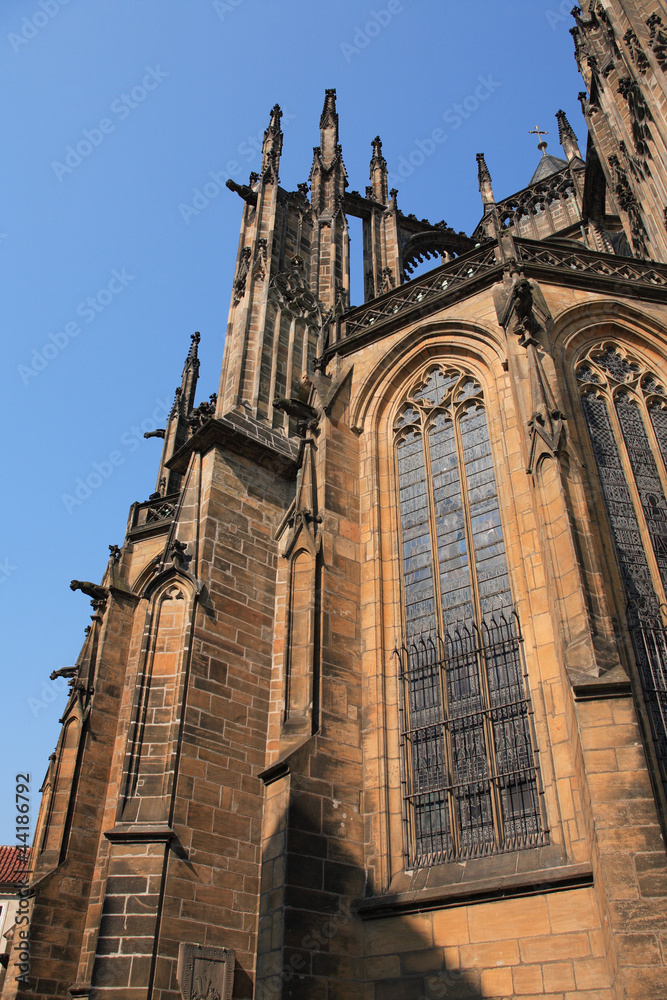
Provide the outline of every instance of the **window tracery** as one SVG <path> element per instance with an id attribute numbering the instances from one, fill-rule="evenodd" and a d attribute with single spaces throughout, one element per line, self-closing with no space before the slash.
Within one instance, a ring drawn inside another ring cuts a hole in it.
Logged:
<path id="1" fill-rule="evenodd" d="M 587 351 L 575 370 L 622 578 L 628 600 L 628 621 L 641 684 L 662 780 L 667 784 L 667 633 L 665 629 L 665 595 L 667 585 L 667 389 L 645 363 L 614 343 L 599 343 Z"/>
<path id="2" fill-rule="evenodd" d="M 394 424 L 400 517 L 405 641 L 399 653 L 402 690 L 401 732 L 408 865 L 417 867 L 442 861 L 519 849 L 545 842 L 530 720 L 530 704 L 524 681 L 518 623 L 513 608 L 487 420 L 480 385 L 472 376 L 458 369 L 438 365 L 409 393 Z"/>

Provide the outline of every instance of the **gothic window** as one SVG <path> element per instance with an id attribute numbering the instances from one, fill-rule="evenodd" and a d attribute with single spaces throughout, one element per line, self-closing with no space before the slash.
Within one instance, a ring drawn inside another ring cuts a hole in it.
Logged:
<path id="1" fill-rule="evenodd" d="M 628 620 L 641 684 L 662 780 L 667 784 L 667 634 L 664 627 L 667 578 L 667 391 L 646 365 L 613 343 L 603 343 L 591 348 L 577 366 L 576 373 L 619 565 L 628 601 Z"/>
<path id="2" fill-rule="evenodd" d="M 472 377 L 458 370 L 437 367 L 407 398 L 395 424 L 396 465 L 399 495 L 405 640 L 400 651 L 402 776 L 405 807 L 407 863 L 411 867 L 535 846 L 547 842 L 542 821 L 528 697 L 522 664 L 519 625 L 513 608 L 487 421 L 480 387 Z"/>

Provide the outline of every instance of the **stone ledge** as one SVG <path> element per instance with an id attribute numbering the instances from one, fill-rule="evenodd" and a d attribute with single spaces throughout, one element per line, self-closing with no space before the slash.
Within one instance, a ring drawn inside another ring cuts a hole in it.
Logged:
<path id="1" fill-rule="evenodd" d="M 605 681 L 602 677 L 573 683 L 572 688 L 576 701 L 604 700 L 618 698 L 632 698 L 632 690 L 630 680 L 626 678 L 622 679 Z"/>
<path id="2" fill-rule="evenodd" d="M 358 901 L 355 906 L 356 911 L 362 919 L 374 919 L 430 910 L 448 908 L 573 889 L 586 888 L 594 884 L 592 868 L 589 864 L 570 865 L 507 876 L 476 880 L 467 883 L 413 891 L 389 894 Z"/>
<path id="3" fill-rule="evenodd" d="M 176 839 L 176 833 L 169 825 L 160 823 L 153 824 L 149 823 L 137 824 L 117 824 L 113 829 L 104 832 L 104 836 L 112 843 L 167 843 Z"/>
<path id="4" fill-rule="evenodd" d="M 204 454 L 216 445 L 220 445 L 235 453 L 251 458 L 263 467 L 267 468 L 289 479 L 296 474 L 299 451 L 299 443 L 289 439 L 239 410 L 234 410 L 218 418 L 210 418 L 167 463 L 167 467 L 182 475 L 186 472 L 191 455 L 196 452 Z"/>

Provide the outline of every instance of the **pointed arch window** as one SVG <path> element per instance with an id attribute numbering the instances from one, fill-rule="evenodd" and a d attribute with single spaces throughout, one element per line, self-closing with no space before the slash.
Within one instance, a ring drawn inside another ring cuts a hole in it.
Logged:
<path id="1" fill-rule="evenodd" d="M 575 370 L 622 578 L 628 601 L 628 621 L 660 776 L 667 789 L 667 633 L 665 629 L 667 578 L 667 390 L 646 364 L 613 342 L 596 344 L 579 362 Z"/>
<path id="2" fill-rule="evenodd" d="M 411 867 L 535 846 L 546 842 L 540 802 L 530 707 L 522 664 L 519 627 L 512 600 L 486 414 L 479 384 L 463 371 L 438 366 L 407 397 L 394 426 L 396 466 L 399 495 L 405 640 L 400 650 L 402 775 L 405 809 L 407 862 Z"/>

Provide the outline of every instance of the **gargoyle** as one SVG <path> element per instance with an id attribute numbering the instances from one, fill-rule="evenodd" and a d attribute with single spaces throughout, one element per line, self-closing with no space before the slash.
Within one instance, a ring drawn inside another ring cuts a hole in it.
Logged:
<path id="1" fill-rule="evenodd" d="M 226 187 L 230 190 L 236 193 L 247 203 L 253 206 L 257 204 L 257 193 L 252 191 L 252 188 L 248 185 L 240 185 L 230 178 L 226 182 Z"/>
<path id="2" fill-rule="evenodd" d="M 300 436 L 304 437 L 307 430 L 316 430 L 318 422 L 318 414 L 317 410 L 297 397 L 285 398 L 277 397 L 274 401 L 274 408 L 286 413 L 297 421 L 297 430 Z"/>
<path id="3" fill-rule="evenodd" d="M 166 431 L 165 429 L 158 429 L 148 432 L 144 432 L 144 439 L 159 438 L 164 439 Z"/>
<path id="4" fill-rule="evenodd" d="M 69 667 L 65 667 L 52 671 L 49 677 L 52 681 L 61 677 L 68 679 L 74 678 L 78 671 L 78 666 L 71 666 Z"/>
<path id="5" fill-rule="evenodd" d="M 169 548 L 169 555 L 175 568 L 182 568 L 186 558 L 187 543 L 182 542 L 177 539 L 173 539 Z"/>
<path id="6" fill-rule="evenodd" d="M 97 585 L 87 581 L 72 580 L 69 588 L 73 591 L 80 590 L 92 599 L 98 601 L 104 600 L 109 596 L 109 592 L 108 588 Z"/>

